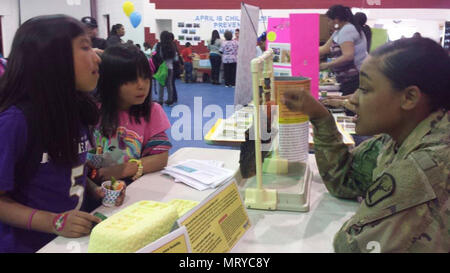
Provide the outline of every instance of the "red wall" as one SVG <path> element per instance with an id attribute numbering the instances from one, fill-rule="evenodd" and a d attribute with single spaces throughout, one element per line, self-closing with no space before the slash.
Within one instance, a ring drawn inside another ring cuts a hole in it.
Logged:
<path id="1" fill-rule="evenodd" d="M 341 4 L 352 7 L 363 8 L 450 8 L 450 0 L 245 0 L 244 2 L 251 5 L 257 6 L 263 9 L 327 9 L 331 6 L 337 4 Z M 157 9 L 240 9 L 240 4 L 243 0 L 182 0 L 148 0 L 152 3 L 155 3 Z"/>

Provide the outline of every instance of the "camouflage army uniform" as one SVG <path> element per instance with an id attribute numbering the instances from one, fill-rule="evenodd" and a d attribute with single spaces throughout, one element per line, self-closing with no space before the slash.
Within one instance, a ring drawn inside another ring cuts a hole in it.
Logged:
<path id="1" fill-rule="evenodd" d="M 450 213 L 448 195 L 450 188 L 450 117 L 449 113 L 441 110 L 431 114 L 414 129 L 400 147 L 387 135 L 380 135 L 368 140 L 349 152 L 336 128 L 334 120 L 331 116 L 313 121 L 315 150 L 316 159 L 320 174 L 329 192 L 337 197 L 354 199 L 361 196 L 364 200 L 355 215 L 348 220 L 334 237 L 334 248 L 336 252 L 450 252 L 449 227 Z"/>

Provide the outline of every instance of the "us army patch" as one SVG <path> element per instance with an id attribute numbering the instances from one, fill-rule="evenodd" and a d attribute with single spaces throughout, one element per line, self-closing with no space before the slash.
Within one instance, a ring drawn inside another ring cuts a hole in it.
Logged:
<path id="1" fill-rule="evenodd" d="M 385 173 L 372 185 L 371 185 L 367 191 L 366 195 L 365 202 L 368 207 L 371 207 L 375 205 L 384 199 L 392 195 L 395 189 L 395 180 L 393 176 L 389 174 Z"/>

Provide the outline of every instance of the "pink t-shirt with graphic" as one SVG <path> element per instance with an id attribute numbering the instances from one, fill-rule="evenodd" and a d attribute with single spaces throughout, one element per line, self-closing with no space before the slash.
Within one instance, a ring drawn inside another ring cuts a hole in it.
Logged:
<path id="1" fill-rule="evenodd" d="M 96 154 L 88 156 L 90 161 L 97 167 L 105 167 L 124 163 L 133 158 L 141 158 L 150 155 L 158 154 L 168 151 L 172 146 L 165 132 L 171 126 L 166 114 L 160 105 L 156 103 L 152 103 L 151 113 L 149 122 L 146 122 L 143 116 L 140 120 L 140 124 L 135 122 L 134 117 L 130 118 L 128 111 L 119 111 L 119 125 L 114 136 L 107 138 L 101 135 L 101 132 L 98 127 L 95 129 L 94 134 L 96 145 Z"/>

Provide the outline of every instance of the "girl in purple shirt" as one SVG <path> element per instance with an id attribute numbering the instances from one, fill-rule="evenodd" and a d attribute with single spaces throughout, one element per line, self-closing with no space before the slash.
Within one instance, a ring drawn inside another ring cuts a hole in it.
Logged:
<path id="1" fill-rule="evenodd" d="M 84 236 L 89 234 L 94 224 L 101 220 L 81 210 L 88 195 L 97 198 L 103 197 L 98 186 L 87 182 L 85 163 L 90 141 L 89 126 L 96 125 L 98 118 L 97 108 L 87 92 L 92 91 L 97 85 L 100 59 L 92 49 L 91 42 L 82 23 L 71 17 L 60 15 L 35 17 L 24 23 L 18 30 L 14 39 L 7 69 L 0 81 L 0 252 L 35 252 L 44 246 L 58 235 L 75 238 Z M 120 205 L 123 200 L 124 192 L 116 204 Z"/>

